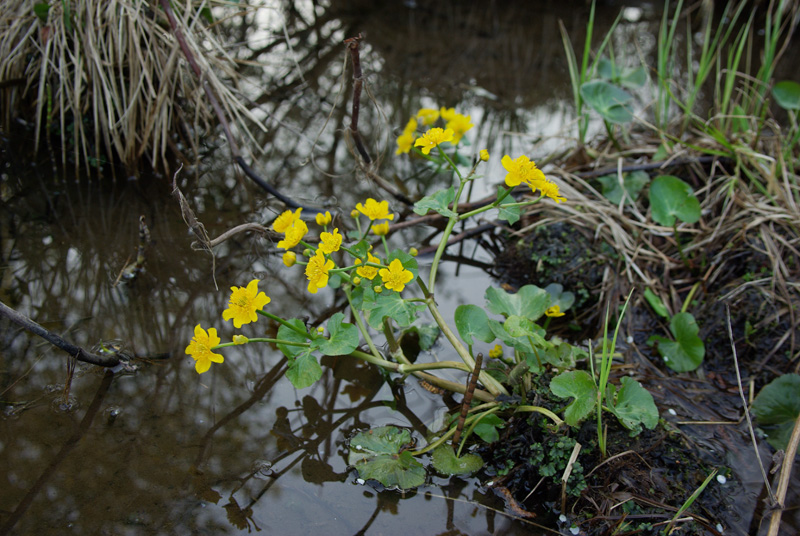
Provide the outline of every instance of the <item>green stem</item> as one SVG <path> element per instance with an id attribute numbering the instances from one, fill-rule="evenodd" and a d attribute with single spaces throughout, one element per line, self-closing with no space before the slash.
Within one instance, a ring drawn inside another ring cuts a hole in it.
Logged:
<path id="1" fill-rule="evenodd" d="M 309 347 L 311 343 L 304 342 L 290 341 L 281 339 L 267 338 L 249 338 L 245 344 L 256 342 L 263 342 L 267 343 L 280 344 L 288 346 Z M 213 350 L 235 346 L 243 346 L 242 343 L 227 342 L 229 343 L 221 343 L 210 349 Z"/>
<path id="2" fill-rule="evenodd" d="M 382 359 L 381 355 L 373 341 L 361 317 L 360 311 L 353 307 L 351 296 L 351 292 L 347 289 L 345 289 L 345 294 L 351 309 L 353 312 L 353 316 L 357 326 L 361 334 L 371 351 L 373 356 L 378 359 Z"/>
<path id="3" fill-rule="evenodd" d="M 558 417 L 555 413 L 548 409 L 543 407 L 528 405 L 522 405 L 515 408 L 515 413 L 520 412 L 536 412 L 544 415 L 549 418 L 560 428 L 564 423 L 564 421 Z"/>
<path id="4" fill-rule="evenodd" d="M 257 309 L 256 312 L 279 323 L 280 324 L 285 326 L 303 337 L 309 339 L 314 338 L 311 334 L 306 331 L 295 326 L 282 318 L 277 316 L 262 309 Z"/>

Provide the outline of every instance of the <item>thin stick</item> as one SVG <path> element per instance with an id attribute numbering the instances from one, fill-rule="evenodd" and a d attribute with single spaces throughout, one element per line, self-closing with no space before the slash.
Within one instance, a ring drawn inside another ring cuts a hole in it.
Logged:
<path id="1" fill-rule="evenodd" d="M 734 361 L 738 387 L 740 396 L 742 400 L 745 416 L 747 421 L 748 427 L 756 458 L 772 505 L 777 505 L 777 500 L 769 483 L 766 472 L 760 457 L 754 430 L 750 416 L 749 407 L 743 390 L 737 354 L 731 327 L 730 312 L 728 304 L 726 302 L 726 315 L 727 325 Z"/>
<path id="2" fill-rule="evenodd" d="M 475 366 L 470 376 L 466 391 L 463 398 L 458 424 L 452 442 L 453 448 L 455 449 L 459 442 L 460 438 L 476 387 L 481 368 L 483 356 L 482 353 L 478 353 L 475 359 Z"/>
<path id="3" fill-rule="evenodd" d="M 360 98 L 362 90 L 363 80 L 362 71 L 360 63 L 359 45 L 362 35 L 360 34 L 356 37 L 345 39 L 344 42 L 350 52 L 353 65 L 353 78 L 354 82 L 350 132 L 354 143 L 358 151 L 362 158 L 367 164 L 371 163 L 371 158 L 364 145 L 358 130 L 358 120 L 360 108 Z"/>
<path id="4" fill-rule="evenodd" d="M 116 354 L 105 356 L 94 354 L 70 343 L 58 335 L 48 330 L 39 324 L 6 305 L 0 301 L 0 316 L 4 316 L 26 330 L 43 338 L 58 348 L 66 352 L 71 356 L 80 361 L 105 367 L 114 367 L 120 364 L 120 360 Z"/>
<path id="5" fill-rule="evenodd" d="M 800 415 L 798 415 L 786 450 L 779 480 L 777 491 L 777 500 L 780 507 L 772 512 L 768 536 L 778 536 L 782 514 L 792 468 L 800 441 Z"/>
<path id="6" fill-rule="evenodd" d="M 561 501 L 561 512 L 564 513 L 566 509 L 566 486 L 575 462 L 582 447 L 580 443 L 576 442 L 568 462 L 561 479 L 562 480 Z"/>

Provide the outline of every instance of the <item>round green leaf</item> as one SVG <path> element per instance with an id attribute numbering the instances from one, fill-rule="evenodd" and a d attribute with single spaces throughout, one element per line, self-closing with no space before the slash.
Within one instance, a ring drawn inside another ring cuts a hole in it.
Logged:
<path id="1" fill-rule="evenodd" d="M 658 351 L 664 359 L 667 366 L 677 372 L 683 372 L 695 370 L 702 363 L 705 351 L 703 342 L 697 335 L 699 328 L 695 319 L 690 313 L 677 313 L 670 322 L 670 329 L 676 341 L 672 341 L 659 337 L 653 337 L 658 343 Z"/>
<path id="2" fill-rule="evenodd" d="M 778 105 L 787 110 L 800 110 L 800 84 L 793 81 L 780 81 L 773 87 L 772 92 L 774 98 Z"/>
<path id="3" fill-rule="evenodd" d="M 343 313 L 340 312 L 333 315 L 328 322 L 327 327 L 331 338 L 320 341 L 318 347 L 322 353 L 329 356 L 348 355 L 356 349 L 360 340 L 358 328 L 353 324 L 341 322 L 344 317 Z"/>
<path id="4" fill-rule="evenodd" d="M 650 203 L 653 220 L 661 225 L 670 227 L 674 225 L 676 217 L 687 223 L 696 223 L 700 217 L 700 203 L 694 195 L 691 187 L 679 178 L 668 175 L 662 175 L 653 180 L 650 190 Z"/>
<path id="5" fill-rule="evenodd" d="M 573 397 L 576 399 L 566 407 L 564 417 L 568 425 L 575 426 L 594 409 L 597 397 L 597 390 L 591 376 L 586 371 L 570 371 L 559 374 L 551 380 L 550 389 L 553 394 L 561 398 Z"/>
<path id="6" fill-rule="evenodd" d="M 376 480 L 388 488 L 411 489 L 424 484 L 425 478 L 425 469 L 405 448 L 411 444 L 411 435 L 408 429 L 402 429 L 392 426 L 384 426 L 359 433 L 350 440 L 350 451 L 347 464 L 355 467 L 361 478 Z"/>
<path id="7" fill-rule="evenodd" d="M 626 105 L 632 98 L 632 96 L 620 88 L 607 82 L 601 81 L 592 81 L 583 84 L 580 88 L 580 94 L 584 101 L 596 111 L 597 111 L 604 120 L 613 123 L 626 123 L 632 120 L 633 116 Z"/>
<path id="8" fill-rule="evenodd" d="M 471 474 L 479 470 L 483 465 L 483 461 L 479 455 L 475 454 L 466 454 L 457 458 L 452 445 L 442 444 L 433 451 L 432 456 L 432 463 L 434 468 L 439 472 L 446 475 L 466 475 Z"/>
<path id="9" fill-rule="evenodd" d="M 495 340 L 495 336 L 488 324 L 488 317 L 485 311 L 481 308 L 470 304 L 458 306 L 455 312 L 454 318 L 457 329 L 462 339 L 471 347 L 474 343 L 473 337 L 487 343 L 491 343 Z"/>
<path id="10" fill-rule="evenodd" d="M 290 359 L 288 368 L 285 374 L 296 389 L 302 389 L 312 385 L 322 377 L 322 370 L 315 356 L 311 354 L 311 348 L 304 348 L 303 352 Z"/>
<path id="11" fill-rule="evenodd" d="M 539 319 L 550 305 L 550 296 L 547 291 L 534 285 L 525 285 L 515 294 L 511 294 L 502 289 L 491 287 L 486 290 L 485 296 L 490 311 L 507 317 L 515 315 L 524 317 L 534 322 Z"/>
<path id="12" fill-rule="evenodd" d="M 785 450 L 795 422 L 800 411 L 800 374 L 787 374 L 777 378 L 764 387 L 753 402 L 752 409 L 761 429 L 767 434 L 770 445 L 779 450 Z"/>
<path id="13" fill-rule="evenodd" d="M 658 411 L 651 394 L 637 381 L 624 375 L 621 380 L 621 385 L 615 401 L 610 401 L 610 409 L 626 428 L 637 433 L 641 430 L 642 423 L 648 429 L 653 429 L 658 422 Z"/>

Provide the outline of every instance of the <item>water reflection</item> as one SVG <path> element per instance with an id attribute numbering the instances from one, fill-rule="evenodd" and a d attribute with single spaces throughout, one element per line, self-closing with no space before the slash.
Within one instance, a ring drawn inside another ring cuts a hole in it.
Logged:
<path id="1" fill-rule="evenodd" d="M 100 340 L 120 339 L 138 360 L 139 372 L 108 377 L 93 369 L 80 366 L 71 388 L 78 407 L 58 412 L 53 405 L 63 389 L 66 357 L 7 324 L 0 329 L 1 388 L 4 412 L 0 437 L 0 471 L 5 477 L 0 495 L 0 523 L 17 534 L 207 534 L 261 532 L 286 534 L 529 533 L 530 528 L 488 508 L 503 510 L 503 503 L 473 480 L 432 478 L 429 486 L 404 496 L 357 484 L 346 468 L 346 438 L 369 425 L 399 424 L 425 433 L 444 403 L 412 382 L 403 387 L 386 384 L 379 371 L 342 358 L 326 360 L 329 370 L 315 386 L 298 392 L 283 377 L 287 362 L 273 347 L 248 345 L 225 353 L 225 364 L 198 378 L 183 351 L 196 323 L 233 333 L 220 319 L 229 288 L 256 277 L 282 311 L 302 311 L 312 324 L 334 311 L 332 291 L 309 296 L 301 271 L 284 269 L 269 238 L 242 234 L 215 249 L 216 261 L 196 249 L 164 177 L 98 182 L 49 176 L 47 164 L 31 169 L 24 141 L 5 150 L 12 167 L 3 170 L 1 300 L 87 349 Z M 342 132 L 349 116 L 350 79 L 341 39 L 364 32 L 362 55 L 367 84 L 359 127 L 383 176 L 412 194 L 426 192 L 443 177 L 419 170 L 405 158 L 393 159 L 395 135 L 419 106 L 455 106 L 475 122 L 467 155 L 487 147 L 493 155 L 528 153 L 537 158 L 562 147 L 556 135 L 571 136 L 572 122 L 558 21 L 563 20 L 574 42 L 580 44 L 588 9 L 584 2 L 455 3 L 343 1 L 273 2 L 223 23 L 230 48 L 248 79 L 240 90 L 256 105 L 268 128 L 248 144 L 252 166 L 283 192 L 312 205 L 349 207 L 368 196 L 386 196 L 357 169 Z M 189 164 L 179 183 L 212 237 L 247 220 L 267 224 L 282 208 L 235 172 L 221 139 L 206 139 L 206 156 Z M 479 303 L 489 281 L 480 268 L 463 265 L 457 279 L 454 264 L 442 268 L 443 289 L 437 295 L 446 316 L 463 302 Z M 113 283 L 135 253 L 139 215 L 144 215 L 152 233 L 145 273 L 131 285 Z M 657 16 L 642 3 L 642 18 L 623 27 L 630 39 L 647 40 Z M 595 34 L 603 35 L 618 13 L 600 6 Z M 416 229 L 407 240 L 422 245 L 431 229 Z M 490 262 L 487 252 L 463 253 L 476 264 Z M 262 318 L 251 333 L 276 330 Z M 490 172 L 495 183 L 502 175 L 495 157 Z M 477 196 L 494 189 L 488 179 Z"/>

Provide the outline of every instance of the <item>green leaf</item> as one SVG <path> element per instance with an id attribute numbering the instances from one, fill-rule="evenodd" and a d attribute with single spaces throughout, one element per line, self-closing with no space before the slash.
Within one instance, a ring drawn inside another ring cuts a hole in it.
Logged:
<path id="1" fill-rule="evenodd" d="M 277 331 L 277 339 L 293 342 L 302 343 L 306 343 L 310 337 L 301 335 L 292 329 L 282 324 Z M 307 347 L 301 346 L 289 345 L 278 343 L 277 347 L 286 357 L 291 358 L 309 349 Z M 302 320 L 296 319 L 291 319 L 286 322 L 307 333 L 305 324 Z"/>
<path id="2" fill-rule="evenodd" d="M 574 397 L 574 401 L 567 406 L 564 414 L 566 423 L 574 427 L 594 409 L 597 397 L 597 390 L 591 376 L 586 371 L 570 371 L 559 374 L 551 380 L 550 389 L 553 394 L 561 398 Z"/>
<path id="3" fill-rule="evenodd" d="M 666 143 L 661 143 L 658 147 L 652 158 L 654 162 L 666 160 L 670 156 L 672 144 Z"/>
<path id="4" fill-rule="evenodd" d="M 377 294 L 374 302 L 367 302 L 365 298 L 362 306 L 363 310 L 367 312 L 367 321 L 371 327 L 378 330 L 382 329 L 382 325 L 384 317 L 389 317 L 395 320 L 401 327 L 410 325 L 416 318 L 417 312 L 425 307 L 423 304 L 410 303 L 405 300 L 396 292 L 385 292 Z"/>
<path id="5" fill-rule="evenodd" d="M 489 414 L 482 418 L 473 429 L 473 432 L 486 442 L 491 443 L 499 440 L 499 434 L 498 429 L 503 428 L 505 424 L 501 418 L 493 414 Z"/>
<path id="6" fill-rule="evenodd" d="M 415 203 L 413 211 L 419 215 L 426 215 L 430 209 L 447 218 L 455 217 L 458 214 L 448 208 L 455 198 L 455 190 L 452 186 L 445 190 L 440 190 L 431 195 L 425 197 Z"/>
<path id="7" fill-rule="evenodd" d="M 647 71 L 642 65 L 640 67 L 632 69 L 625 69 L 620 77 L 619 82 L 621 85 L 630 89 L 636 89 L 640 88 L 646 84 L 648 80 Z"/>
<path id="8" fill-rule="evenodd" d="M 650 189 L 650 200 L 652 219 L 661 225 L 670 227 L 675 224 L 675 219 L 678 218 L 687 223 L 696 223 L 700 217 L 700 202 L 694 195 L 691 187 L 679 178 L 668 175 L 663 175 L 654 179 Z"/>
<path id="9" fill-rule="evenodd" d="M 484 463 L 480 456 L 476 454 L 466 454 L 457 458 L 452 446 L 443 443 L 432 452 L 432 463 L 434 468 L 439 472 L 446 475 L 468 475 L 477 471 L 482 467 Z"/>
<path id="10" fill-rule="evenodd" d="M 656 313 L 664 318 L 669 318 L 669 314 L 667 309 L 660 297 L 653 292 L 650 288 L 646 288 L 644 294 L 646 300 L 651 307 Z"/>
<path id="11" fill-rule="evenodd" d="M 481 308 L 470 304 L 457 306 L 454 317 L 456 326 L 460 336 L 469 346 L 474 345 L 473 336 L 482 341 L 488 343 L 493 342 L 496 338 L 488 324 L 488 317 L 485 311 Z"/>
<path id="12" fill-rule="evenodd" d="M 524 354 L 529 354 L 533 353 L 533 349 L 526 338 L 518 338 L 509 334 L 504 327 L 504 325 L 493 319 L 489 319 L 488 324 L 493 334 L 505 344 L 516 349 Z"/>
<path id="13" fill-rule="evenodd" d="M 508 207 L 502 204 L 497 208 L 499 209 L 498 218 L 502 220 L 507 221 L 510 225 L 514 225 L 520 218 L 520 214 L 521 214 L 519 206 L 512 206 Z"/>
<path id="14" fill-rule="evenodd" d="M 385 426 L 359 433 L 350 440 L 350 450 L 347 464 L 355 467 L 361 478 L 376 480 L 388 488 L 411 489 L 424 484 L 425 478 L 425 471 L 423 466 L 411 455 L 410 451 L 404 449 L 412 444 L 410 431 L 406 429 L 402 429 L 392 426 Z"/>
<path id="15" fill-rule="evenodd" d="M 507 317 L 513 315 L 525 317 L 534 322 L 539 319 L 550 305 L 550 296 L 547 291 L 533 285 L 525 285 L 515 294 L 511 294 L 501 289 L 492 287 L 488 288 L 485 294 L 489 310 L 494 313 L 503 315 Z"/>
<path id="16" fill-rule="evenodd" d="M 310 386 L 322 377 L 322 370 L 315 356 L 311 354 L 312 349 L 304 347 L 303 352 L 289 359 L 289 365 L 285 374 L 296 389 L 302 389 Z"/>
<path id="17" fill-rule="evenodd" d="M 778 450 L 785 450 L 793 430 L 794 424 L 800 411 L 800 374 L 786 374 L 775 379 L 764 387 L 753 402 L 752 409 L 760 428 L 766 433 L 769 444 Z"/>
<path id="18" fill-rule="evenodd" d="M 551 283 L 545 287 L 545 292 L 546 290 L 550 297 L 550 307 L 558 305 L 562 313 L 567 311 L 571 308 L 575 301 L 575 297 L 572 292 L 563 290 L 563 285 L 556 283 Z"/>
<path id="19" fill-rule="evenodd" d="M 547 343 L 544 338 L 545 333 L 544 329 L 532 322 L 526 318 L 514 315 L 509 317 L 503 325 L 504 329 L 511 336 L 517 338 L 531 338 L 537 347 L 546 347 Z"/>
<path id="20" fill-rule="evenodd" d="M 699 328 L 693 316 L 689 313 L 677 313 L 670 322 L 670 329 L 676 341 L 671 341 L 662 337 L 654 336 L 649 339 L 658 341 L 658 352 L 664 359 L 667 366 L 677 372 L 683 372 L 695 370 L 702 363 L 705 351 L 703 342 L 697 335 Z"/>
<path id="21" fill-rule="evenodd" d="M 33 9 L 36 16 L 43 22 L 47 23 L 49 11 L 51 7 L 47 2 L 39 2 L 33 5 Z"/>
<path id="22" fill-rule="evenodd" d="M 554 343 L 551 339 L 551 346 L 545 349 L 542 355 L 544 361 L 560 369 L 570 369 L 574 368 L 578 357 L 583 357 L 585 352 L 565 342 Z"/>
<path id="23" fill-rule="evenodd" d="M 607 198 L 613 204 L 618 205 L 621 201 L 625 192 L 626 196 L 626 203 L 631 204 L 635 202 L 640 192 L 649 181 L 649 175 L 643 171 L 634 171 L 633 173 L 623 173 L 623 180 L 621 186 L 617 174 L 606 175 L 598 178 L 602 188 L 603 196 Z"/>
<path id="24" fill-rule="evenodd" d="M 658 422 L 658 412 L 652 396 L 639 382 L 625 375 L 621 380 L 621 386 L 614 402 L 611 396 L 608 401 L 609 408 L 622 424 L 626 428 L 638 434 L 641 430 L 641 424 L 648 429 L 653 429 Z"/>
<path id="25" fill-rule="evenodd" d="M 341 322 L 344 317 L 343 313 L 340 312 L 333 315 L 328 322 L 327 327 L 330 334 L 329 339 L 323 339 L 318 346 L 322 353 L 329 356 L 347 355 L 354 351 L 358 346 L 360 340 L 358 328 L 353 324 Z"/>
<path id="26" fill-rule="evenodd" d="M 777 104 L 787 110 L 800 110 L 800 84 L 796 82 L 787 80 L 776 83 L 772 90 L 772 94 Z"/>
<path id="27" fill-rule="evenodd" d="M 601 81 L 589 81 L 580 86 L 580 94 L 584 101 L 596 111 L 597 111 L 604 120 L 613 123 L 626 123 L 631 121 L 633 117 L 626 105 L 632 98 L 632 96 L 620 88 L 607 82 Z"/>

